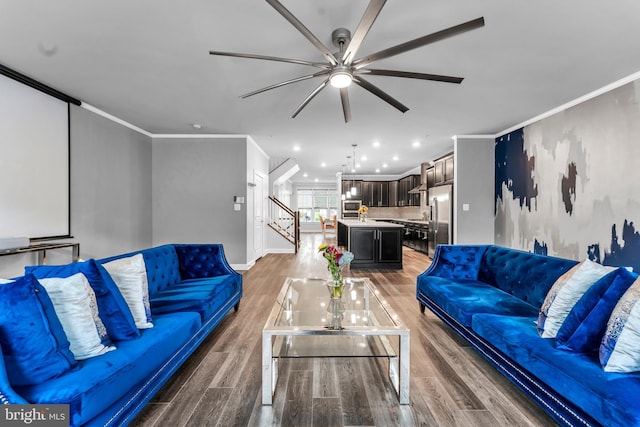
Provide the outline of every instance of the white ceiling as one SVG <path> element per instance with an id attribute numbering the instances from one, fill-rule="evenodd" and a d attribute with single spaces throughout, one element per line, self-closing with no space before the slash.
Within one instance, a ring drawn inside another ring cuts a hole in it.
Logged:
<path id="1" fill-rule="evenodd" d="M 472 0 L 389 0 L 358 51 L 358 57 L 482 16 L 486 26 L 376 63 L 375 67 L 465 77 L 461 85 L 371 75 L 368 79 L 411 109 L 404 114 L 357 86 L 350 87 L 352 122 L 345 124 L 337 88 L 327 87 L 294 119 L 289 116 L 322 79 L 313 79 L 276 89 L 243 100 L 239 95 L 318 70 L 300 65 L 208 55 L 209 50 L 232 51 L 323 62 L 321 53 L 264 0 L 92 0 L 0 0 L 0 63 L 77 98 L 153 134 L 249 134 L 274 160 L 294 158 L 302 168 L 293 181 L 333 181 L 352 151 L 351 144 L 358 144 L 357 156 L 366 155 L 357 174 L 375 174 L 374 169 L 386 163 L 385 175 L 402 174 L 451 150 L 453 134 L 495 134 L 640 70 L 640 1 L 634 0 L 601 1 L 597 0 L 482 1 Z M 354 30 L 369 1 L 365 0 L 280 0 L 330 49 L 332 31 L 339 26 Z M 193 129 L 192 123 L 202 124 L 202 130 Z"/>

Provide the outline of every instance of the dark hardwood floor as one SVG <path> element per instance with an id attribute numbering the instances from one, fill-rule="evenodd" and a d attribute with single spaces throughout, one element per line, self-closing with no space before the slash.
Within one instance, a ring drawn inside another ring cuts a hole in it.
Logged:
<path id="1" fill-rule="evenodd" d="M 239 311 L 230 313 L 131 425 L 138 426 L 296 426 L 554 426 L 554 421 L 501 375 L 451 330 L 431 313 L 421 314 L 415 296 L 416 276 L 425 270 L 431 261 L 426 255 L 404 248 L 404 270 L 352 270 L 353 276 L 369 276 L 411 331 L 411 405 L 400 405 L 387 376 L 386 361 L 357 358 L 322 359 L 285 359 L 279 363 L 279 377 L 272 406 L 261 406 L 261 331 L 285 277 L 326 277 L 326 263 L 316 251 L 321 242 L 335 243 L 335 237 L 304 233 L 299 254 L 270 254 L 260 259 L 252 269 L 243 273 L 244 292 Z"/>

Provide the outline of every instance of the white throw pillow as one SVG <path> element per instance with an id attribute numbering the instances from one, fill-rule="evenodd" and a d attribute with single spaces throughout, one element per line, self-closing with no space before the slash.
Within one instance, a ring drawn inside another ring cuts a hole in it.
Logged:
<path id="1" fill-rule="evenodd" d="M 153 327 L 150 309 L 146 268 L 142 254 L 138 254 L 131 257 L 123 258 L 108 262 L 103 265 L 110 275 L 120 290 L 133 316 L 136 326 L 140 329 L 147 329 Z"/>
<path id="2" fill-rule="evenodd" d="M 538 320 L 538 328 L 539 332 L 543 338 L 555 338 L 559 329 L 573 307 L 586 291 L 597 281 L 602 277 L 618 267 L 606 267 L 589 260 L 585 260 L 571 269 L 557 280 L 548 292 L 541 308 Z"/>
<path id="3" fill-rule="evenodd" d="M 640 279 L 637 279 L 616 304 L 608 322 L 606 331 L 603 337 L 599 351 L 600 362 L 606 372 L 618 372 L 623 373 L 640 371 Z"/>
<path id="4" fill-rule="evenodd" d="M 15 281 L 8 279 L 0 278 L 0 284 L 5 284 L 12 283 Z"/>
<path id="5" fill-rule="evenodd" d="M 109 342 L 106 329 L 99 316 L 98 308 L 94 293 L 86 277 L 81 272 L 65 278 L 52 278 L 38 279 L 47 292 L 53 304 L 57 316 L 70 343 L 70 350 L 77 361 L 100 355 L 115 349 Z"/>

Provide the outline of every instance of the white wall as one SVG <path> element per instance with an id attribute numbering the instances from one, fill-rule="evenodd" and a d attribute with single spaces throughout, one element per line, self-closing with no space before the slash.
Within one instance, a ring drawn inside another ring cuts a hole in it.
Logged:
<path id="1" fill-rule="evenodd" d="M 246 161 L 247 167 L 247 179 L 246 214 L 247 238 L 245 263 L 247 267 L 251 266 L 254 262 L 265 254 L 267 242 L 266 235 L 266 216 L 268 211 L 269 179 L 268 171 L 269 165 L 269 157 L 255 142 L 251 137 L 247 137 L 247 157 Z M 256 195 L 262 199 L 262 212 L 259 213 L 259 218 L 260 224 L 256 223 L 258 215 L 257 209 L 254 203 Z M 262 244 L 257 246 L 256 241 L 256 228 L 262 230 L 257 232 L 261 234 Z M 258 180 L 262 180 L 262 188 L 259 186 L 254 186 Z M 260 246 L 262 249 L 256 249 Z"/>
<path id="2" fill-rule="evenodd" d="M 493 136 L 455 136 L 454 141 L 454 207 L 454 218 L 453 243 L 458 244 L 494 244 L 494 238 L 494 149 L 495 141 Z"/>
<path id="3" fill-rule="evenodd" d="M 266 253 L 295 253 L 295 247 L 283 237 L 269 227 L 266 227 Z M 287 181 L 279 186 L 270 186 L 272 194 L 286 205 L 291 207 L 292 205 L 293 185 L 291 181 Z"/>

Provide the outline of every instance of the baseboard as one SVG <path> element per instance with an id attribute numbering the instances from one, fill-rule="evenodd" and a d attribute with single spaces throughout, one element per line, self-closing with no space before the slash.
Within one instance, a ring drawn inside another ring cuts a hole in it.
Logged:
<path id="1" fill-rule="evenodd" d="M 250 263 L 246 264 L 230 264 L 231 268 L 237 271 L 244 271 L 248 270 L 255 265 L 255 261 L 251 261 Z"/>
<path id="2" fill-rule="evenodd" d="M 295 248 L 291 247 L 293 248 L 279 248 L 269 249 L 265 251 L 265 254 L 273 253 L 274 254 L 291 254 L 295 253 Z"/>

